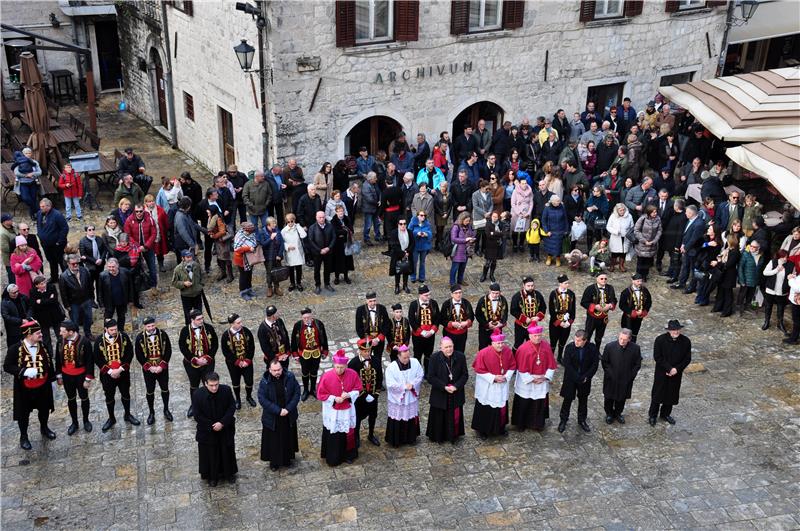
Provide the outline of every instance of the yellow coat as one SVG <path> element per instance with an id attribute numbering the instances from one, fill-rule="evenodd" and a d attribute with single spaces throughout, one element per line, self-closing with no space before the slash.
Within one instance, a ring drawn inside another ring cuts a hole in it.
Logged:
<path id="1" fill-rule="evenodd" d="M 530 224 L 530 226 L 526 234 L 526 240 L 528 244 L 536 245 L 541 243 L 541 238 L 547 234 L 541 228 L 539 219 L 533 219 Z"/>

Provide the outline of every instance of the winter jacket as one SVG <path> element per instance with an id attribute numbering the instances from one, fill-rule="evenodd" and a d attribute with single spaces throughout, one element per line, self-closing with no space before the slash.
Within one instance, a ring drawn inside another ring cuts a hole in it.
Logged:
<path id="1" fill-rule="evenodd" d="M 416 179 L 415 181 L 418 186 L 422 183 L 427 183 L 429 191 L 438 189 L 441 182 L 445 180 L 445 176 L 439 168 L 434 167 L 433 172 L 433 178 L 431 183 L 428 173 L 427 168 L 423 166 L 416 175 Z"/>
<path id="2" fill-rule="evenodd" d="M 548 235 L 543 242 L 544 252 L 549 255 L 558 256 L 561 254 L 562 245 L 564 238 L 569 232 L 571 224 L 567 218 L 567 213 L 562 203 L 557 206 L 549 205 L 544 209 L 541 220 L 542 228 Z"/>
<path id="3" fill-rule="evenodd" d="M 433 232 L 430 224 L 427 218 L 420 224 L 418 216 L 413 216 L 408 229 L 414 237 L 414 247 L 415 251 L 430 251 L 432 247 L 432 240 Z M 425 233 L 425 237 L 421 235 Z"/>
<path id="4" fill-rule="evenodd" d="M 472 193 L 472 207 L 473 221 L 488 220 L 488 215 L 491 214 L 493 206 L 492 197 L 491 193 L 488 192 L 484 195 L 479 189 Z"/>
<path id="5" fill-rule="evenodd" d="M 8 293 L 7 286 L 2 293 L 2 302 L 0 302 L 0 309 L 7 337 L 7 347 L 17 342 L 23 337 L 20 328 L 23 321 L 29 316 L 30 310 L 29 301 L 27 297 L 21 293 L 17 295 L 16 299 L 12 299 Z"/>
<path id="6" fill-rule="evenodd" d="M 641 216 L 637 221 L 634 227 L 634 234 L 638 241 L 635 246 L 635 251 L 637 256 L 647 258 L 655 256 L 662 233 L 661 221 L 659 217 L 652 218 L 649 216 Z M 653 242 L 649 246 L 645 242 Z"/>
<path id="7" fill-rule="evenodd" d="M 68 173 L 64 172 L 60 174 L 58 182 L 58 188 L 62 191 L 65 198 L 83 198 L 83 182 L 79 175 L 72 171 Z"/>
<path id="8" fill-rule="evenodd" d="M 242 192 L 242 196 L 248 215 L 260 216 L 266 213 L 272 199 L 272 187 L 265 180 L 259 183 L 254 180 L 249 180 L 244 186 Z"/>
<path id="9" fill-rule="evenodd" d="M 375 184 L 371 183 L 368 181 L 364 181 L 362 188 L 362 210 L 364 214 L 375 214 L 378 212 L 381 195 L 379 187 Z"/>
<path id="10" fill-rule="evenodd" d="M 41 210 L 36 214 L 37 220 L 37 235 L 43 246 L 58 245 L 62 245 L 66 244 L 69 227 L 62 213 L 53 207 L 46 215 Z"/>
<path id="11" fill-rule="evenodd" d="M 125 223 L 124 232 L 128 234 L 130 241 L 135 243 L 141 247 L 143 246 L 147 250 L 153 250 L 155 246 L 156 232 L 155 224 L 149 213 L 145 212 L 141 222 L 137 219 L 135 214 L 128 217 Z M 140 225 L 143 235 L 144 241 L 140 243 Z"/>
<path id="12" fill-rule="evenodd" d="M 533 191 L 530 186 L 525 186 L 523 191 L 522 186 L 517 185 L 514 190 L 511 196 L 511 206 L 510 210 L 511 216 L 511 230 L 514 232 L 526 232 L 533 207 Z M 524 225 L 518 225 L 520 219 L 524 219 Z M 518 226 L 522 226 L 522 230 L 518 230 Z"/>
<path id="13" fill-rule="evenodd" d="M 739 262 L 737 270 L 738 274 L 738 284 L 749 287 L 755 287 L 759 285 L 761 278 L 761 272 L 765 264 L 766 260 L 762 252 L 758 257 L 758 262 L 751 252 L 744 252 Z"/>
<path id="14" fill-rule="evenodd" d="M 459 224 L 453 224 L 450 230 L 451 243 L 455 245 L 455 249 L 451 256 L 451 260 L 455 263 L 466 263 L 468 258 L 467 248 L 468 246 L 467 238 L 475 238 L 475 230 L 470 226 L 466 228 Z"/>
<path id="15" fill-rule="evenodd" d="M 532 245 L 536 245 L 540 244 L 545 235 L 544 231 L 541 227 L 540 221 L 536 219 L 531 220 L 530 225 L 526 233 L 526 242 Z"/>
<path id="16" fill-rule="evenodd" d="M 114 205 L 119 205 L 119 201 L 123 198 L 128 198 L 131 202 L 132 206 L 138 205 L 143 203 L 144 194 L 141 188 L 133 181 L 130 188 L 125 187 L 124 183 L 120 183 L 114 194 Z"/>
<path id="17" fill-rule="evenodd" d="M 624 216 L 620 216 L 614 211 L 609 217 L 607 222 L 606 229 L 609 234 L 609 248 L 612 253 L 627 253 L 629 249 L 630 243 L 626 237 L 627 231 L 635 225 L 630 213 L 626 212 Z"/>
<path id="18" fill-rule="evenodd" d="M 22 254 L 15 252 L 10 256 L 10 265 L 15 277 L 15 282 L 19 289 L 20 293 L 27 296 L 33 288 L 32 278 L 31 273 L 37 274 L 41 274 L 42 270 L 42 260 L 34 249 L 29 248 L 26 252 Z M 30 257 L 32 260 L 27 264 L 23 263 Z"/>

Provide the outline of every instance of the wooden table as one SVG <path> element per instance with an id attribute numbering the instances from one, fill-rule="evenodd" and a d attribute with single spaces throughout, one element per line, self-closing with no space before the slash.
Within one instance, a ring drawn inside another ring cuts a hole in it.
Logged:
<path id="1" fill-rule="evenodd" d="M 65 147 L 68 153 L 73 151 L 78 142 L 78 138 L 72 130 L 68 128 L 59 128 L 57 129 L 51 129 L 50 132 L 59 147 Z"/>
<path id="2" fill-rule="evenodd" d="M 98 170 L 87 172 L 86 173 L 88 179 L 95 180 L 98 184 L 98 193 L 104 189 L 109 191 L 113 194 L 117 187 L 117 167 L 115 161 L 112 160 L 100 153 L 99 154 L 101 168 Z"/>
<path id="3" fill-rule="evenodd" d="M 27 120 L 27 114 L 23 112 L 19 116 L 20 121 L 25 125 L 32 129 L 31 125 Z M 61 128 L 61 124 L 56 120 L 51 117 L 50 120 L 50 129 L 56 129 Z"/>

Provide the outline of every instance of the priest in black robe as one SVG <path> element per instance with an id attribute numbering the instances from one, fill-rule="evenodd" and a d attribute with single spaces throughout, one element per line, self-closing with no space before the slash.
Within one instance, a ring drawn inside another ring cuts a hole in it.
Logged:
<path id="1" fill-rule="evenodd" d="M 678 320 L 670 320 L 666 328 L 667 332 L 657 337 L 654 343 L 653 353 L 655 362 L 654 379 L 651 395 L 651 403 L 649 409 L 649 424 L 655 427 L 658 416 L 670 424 L 676 424 L 675 420 L 671 415 L 673 406 L 678 404 L 683 372 L 691 362 L 691 340 L 681 333 L 682 325 Z"/>
<path id="2" fill-rule="evenodd" d="M 192 398 L 192 406 L 195 420 L 197 424 L 196 433 L 196 440 L 198 444 L 199 464 L 199 471 L 202 479 L 206 479 L 213 488 L 221 480 L 235 481 L 235 476 L 238 471 L 235 452 L 235 400 L 232 390 L 229 386 L 220 384 L 218 374 L 212 371 L 205 375 L 205 385 L 194 392 Z"/>
<path id="3" fill-rule="evenodd" d="M 440 343 L 440 350 L 434 353 L 430 360 L 427 381 L 431 384 L 430 399 L 430 407 L 426 435 L 431 441 L 439 443 L 448 441 L 454 444 L 465 433 L 463 407 L 465 400 L 465 387 L 469 377 L 465 356 L 463 352 L 455 351 L 453 340 L 444 335 Z"/>
<path id="4" fill-rule="evenodd" d="M 626 401 L 631 397 L 633 384 L 640 368 L 642 359 L 640 347 L 631 341 L 632 332 L 624 328 L 619 331 L 618 340 L 607 343 L 600 358 L 604 373 L 603 383 L 604 407 L 606 414 L 606 423 L 611 424 L 616 420 L 621 424 L 625 423 L 623 412 Z"/>
<path id="5" fill-rule="evenodd" d="M 263 409 L 261 420 L 262 426 L 262 433 L 260 457 L 262 461 L 270 461 L 270 469 L 274 471 L 283 466 L 290 466 L 295 457 L 295 453 L 299 450 L 297 424 L 298 416 L 298 405 L 300 401 L 300 387 L 292 371 L 284 370 L 280 360 L 272 357 L 260 383 L 258 391 L 258 400 Z"/>

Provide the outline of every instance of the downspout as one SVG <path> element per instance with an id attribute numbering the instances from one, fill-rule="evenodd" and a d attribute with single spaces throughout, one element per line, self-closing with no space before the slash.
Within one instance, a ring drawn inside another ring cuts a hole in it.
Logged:
<path id="1" fill-rule="evenodd" d="M 167 87 L 166 94 L 168 106 L 168 111 L 170 127 L 170 141 L 172 149 L 177 149 L 178 147 L 175 106 L 173 81 L 172 72 L 172 54 L 169 36 L 169 28 L 167 18 L 166 2 L 160 2 L 162 22 L 163 26 L 163 35 L 167 64 L 166 81 Z"/>
<path id="2" fill-rule="evenodd" d="M 734 10 L 736 6 L 734 1 L 728 1 L 725 25 L 719 56 L 719 59 L 716 71 L 715 77 L 719 77 L 722 76 L 726 61 L 727 55 L 727 50 L 729 38 L 729 34 L 733 21 Z"/>

